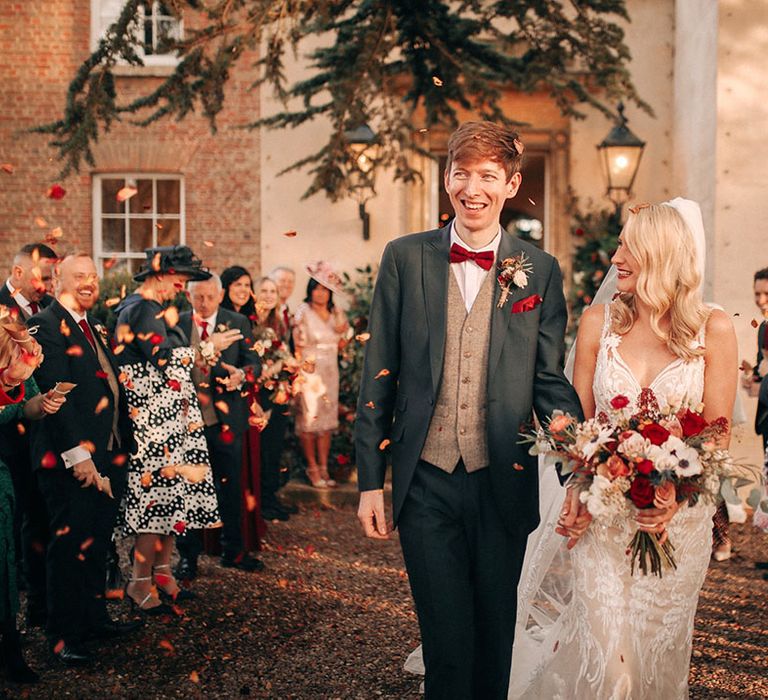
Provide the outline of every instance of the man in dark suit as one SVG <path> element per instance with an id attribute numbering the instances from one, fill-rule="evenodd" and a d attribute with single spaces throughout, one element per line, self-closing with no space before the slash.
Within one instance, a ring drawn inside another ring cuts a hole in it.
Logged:
<path id="1" fill-rule="evenodd" d="M 0 425 L 0 458 L 8 465 L 13 480 L 17 506 L 14 525 L 17 555 L 21 558 L 27 592 L 26 601 L 26 622 L 28 627 L 44 627 L 46 618 L 45 550 L 48 540 L 48 527 L 44 501 L 34 478 L 30 462 L 29 421 L 23 420 Z M 52 267 L 57 254 L 44 243 L 34 243 L 23 246 L 14 257 L 9 277 L 0 288 L 0 304 L 6 306 L 23 322 L 52 303 Z"/>
<path id="2" fill-rule="evenodd" d="M 42 393 L 54 389 L 60 381 L 74 384 L 62 409 L 43 424 L 33 424 L 31 434 L 32 462 L 50 519 L 51 538 L 47 548 L 48 619 L 46 632 L 52 652 L 64 665 L 82 665 L 93 659 L 83 644 L 91 638 L 109 638 L 133 630 L 138 623 L 114 623 L 107 615 L 104 594 L 106 554 L 126 480 L 127 454 L 133 449 L 125 395 L 119 382 L 119 371 L 105 337 L 105 329 L 88 314 L 98 298 L 99 281 L 93 260 L 86 255 L 70 255 L 57 266 L 54 278 L 57 301 L 28 321 L 28 326 L 43 349 L 45 361 L 34 374 Z"/>
<path id="3" fill-rule="evenodd" d="M 385 446 L 391 451 L 394 523 L 398 529 L 422 635 L 426 698 L 501 700 L 507 697 L 516 611 L 516 592 L 528 534 L 539 524 L 537 461 L 520 442 L 519 431 L 536 414 L 542 420 L 557 408 L 582 418 L 579 399 L 562 372 L 567 314 L 559 266 L 553 257 L 501 230 L 500 215 L 505 201 L 515 195 L 521 183 L 520 165 L 523 147 L 514 131 L 488 122 L 462 124 L 449 141 L 445 186 L 457 216 L 450 226 L 390 241 L 383 254 L 372 304 L 356 424 L 356 455 L 361 496 L 358 516 L 368 537 L 386 538 L 390 530 L 384 515 Z"/>
<path id="4" fill-rule="evenodd" d="M 760 324 L 758 330 L 756 362 L 752 371 L 749 389 L 752 395 L 757 395 L 758 402 L 755 420 L 755 432 L 761 436 L 764 450 L 768 445 L 768 340 L 766 333 L 768 326 L 768 321 L 764 320 Z M 764 268 L 755 272 L 753 285 L 755 303 L 764 318 L 768 315 L 768 268 Z"/>
<path id="5" fill-rule="evenodd" d="M 264 564 L 244 551 L 241 530 L 241 498 L 242 435 L 248 426 L 249 411 L 244 384 L 249 368 L 257 377 L 260 371 L 260 360 L 247 341 L 253 336 L 247 317 L 220 307 L 224 292 L 220 278 L 214 274 L 208 280 L 189 283 L 188 287 L 194 311 L 181 313 L 178 326 L 186 335 L 193 347 L 201 347 L 201 355 L 211 357 L 210 362 L 196 366 L 192 373 L 205 423 L 205 435 L 212 466 L 219 507 L 223 524 L 221 540 L 222 546 L 221 565 L 251 572 L 264 569 Z M 197 572 L 197 561 L 201 548 L 200 531 L 194 531 L 178 538 L 177 545 L 181 558 L 175 573 L 178 579 L 193 579 Z M 243 337 L 212 355 L 219 346 L 218 341 L 222 330 L 238 329 Z"/>

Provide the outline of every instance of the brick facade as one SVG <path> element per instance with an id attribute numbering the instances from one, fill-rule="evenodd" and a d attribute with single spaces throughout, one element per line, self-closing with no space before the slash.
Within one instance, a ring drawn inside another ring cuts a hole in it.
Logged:
<path id="1" fill-rule="evenodd" d="M 60 227 L 65 234 L 56 248 L 59 253 L 75 247 L 92 253 L 92 174 L 114 172 L 174 173 L 184 176 L 186 201 L 186 242 L 217 272 L 230 263 L 243 264 L 257 276 L 260 272 L 260 132 L 232 128 L 257 118 L 259 111 L 259 94 L 247 88 L 254 77 L 249 70 L 257 56 L 253 53 L 243 55 L 228 82 L 225 107 L 218 120 L 218 134 L 211 134 L 206 119 L 194 114 L 179 122 L 165 120 L 144 129 L 119 122 L 103 137 L 95 150 L 96 168 L 85 165 L 80 172 L 60 181 L 56 178 L 60 170 L 55 151 L 48 146 L 49 136 L 24 133 L 27 128 L 56 120 L 62 115 L 68 85 L 82 61 L 89 55 L 91 3 L 87 0 L 35 0 L 0 4 L 0 163 L 13 166 L 12 174 L 0 170 L 0 279 L 4 279 L 12 253 L 24 244 L 42 239 L 53 227 Z M 141 73 L 116 80 L 121 102 L 157 86 L 161 78 Z M 60 182 L 68 193 L 58 202 L 45 196 L 50 184 Z M 35 222 L 42 217 L 48 224 L 43 228 Z M 215 242 L 213 248 L 202 245 L 204 240 Z M 197 19 L 185 16 L 186 27 Z"/>

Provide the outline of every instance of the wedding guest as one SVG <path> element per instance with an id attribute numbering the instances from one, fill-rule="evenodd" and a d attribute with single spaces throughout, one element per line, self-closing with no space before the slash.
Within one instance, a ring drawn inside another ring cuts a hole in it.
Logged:
<path id="1" fill-rule="evenodd" d="M 44 627 L 46 619 L 45 550 L 48 540 L 48 520 L 43 498 L 39 491 L 30 461 L 29 426 L 22 415 L 18 419 L 0 425 L 0 457 L 10 469 L 16 496 L 15 537 L 17 556 L 21 559 L 26 590 L 26 627 Z M 10 274 L 5 284 L 0 287 L 0 303 L 8 308 L 11 314 L 24 322 L 52 303 L 52 266 L 57 255 L 50 247 L 42 243 L 24 245 L 14 256 Z"/>
<path id="2" fill-rule="evenodd" d="M 0 424 L 6 425 L 21 419 L 38 420 L 57 412 L 66 399 L 63 395 L 51 392 L 41 395 L 31 373 L 43 358 L 39 344 L 30 336 L 27 328 L 16 320 L 7 307 L 0 305 Z M 30 669 L 23 658 L 16 620 L 19 604 L 18 599 L 14 531 L 15 494 L 9 472 L 4 460 L 0 459 L 0 661 L 5 669 L 6 680 L 18 683 L 34 683 L 39 680 L 38 675 Z"/>
<path id="3" fill-rule="evenodd" d="M 266 525 L 261 513 L 261 425 L 250 424 L 243 437 L 243 452 L 241 482 L 244 504 L 242 511 L 243 544 L 246 551 L 258 551 L 261 547 L 261 538 L 266 534 Z M 225 269 L 221 275 L 224 296 L 220 307 L 246 316 L 253 330 L 257 320 L 252 279 L 250 274 L 244 267 L 236 265 Z M 253 382 L 248 384 L 249 395 L 248 400 L 249 410 L 255 418 L 259 419 L 258 389 Z M 255 340 L 252 333 L 249 342 Z"/>
<path id="4" fill-rule="evenodd" d="M 269 277 L 276 283 L 279 300 L 279 307 L 277 312 L 281 319 L 288 335 L 289 340 L 292 344 L 292 339 L 291 334 L 293 322 L 293 315 L 290 310 L 288 302 L 293 293 L 295 286 L 295 272 L 292 268 L 282 265 L 272 268 Z"/>
<path id="5" fill-rule="evenodd" d="M 297 359 L 314 365 L 314 372 L 302 371 L 302 386 L 300 399 L 297 406 L 296 428 L 308 466 L 306 472 L 312 486 L 316 488 L 334 487 L 337 483 L 329 476 L 328 463 L 332 432 L 338 428 L 339 371 L 338 364 L 339 345 L 349 326 L 343 312 L 334 305 L 333 292 L 343 292 L 341 279 L 327 262 L 320 261 L 306 267 L 310 276 L 305 299 L 296 312 L 293 333 Z"/>
<path id="6" fill-rule="evenodd" d="M 8 308 L 12 314 L 17 314 L 24 323 L 33 315 L 50 305 L 53 300 L 52 267 L 57 258 L 56 253 L 48 246 L 42 243 L 33 243 L 23 246 L 14 256 L 11 272 L 5 284 L 0 289 L 0 303 Z"/>
<path id="7" fill-rule="evenodd" d="M 115 623 L 108 617 L 104 595 L 106 556 L 125 482 L 125 461 L 133 446 L 126 397 L 119 382 L 119 373 L 103 327 L 89 315 L 99 296 L 99 280 L 94 262 L 87 254 L 68 255 L 54 270 L 55 301 L 28 321 L 30 331 L 41 346 L 47 360 L 34 373 L 41 392 L 68 391 L 66 404 L 43 422 L 31 425 L 32 464 L 47 507 L 51 534 L 46 553 L 47 575 L 47 636 L 53 655 L 67 666 L 87 664 L 94 658 L 83 645 L 90 637 L 111 638 L 134 630 L 139 623 Z"/>
<path id="8" fill-rule="evenodd" d="M 754 273 L 753 286 L 754 300 L 763 318 L 758 328 L 757 341 L 757 355 L 755 364 L 748 374 L 745 382 L 750 394 L 758 398 L 755 420 L 755 432 L 761 436 L 764 453 L 768 447 L 768 332 L 768 301 L 768 268 L 763 268 Z M 754 564 L 759 569 L 768 569 L 768 561 L 759 561 Z M 762 577 L 768 580 L 768 571 Z M 764 461 L 768 464 L 768 460 L 764 457 Z"/>
<path id="9" fill-rule="evenodd" d="M 286 361 L 294 363 L 286 339 L 287 333 L 279 307 L 279 287 L 271 277 L 262 277 L 256 284 L 256 306 L 257 320 L 254 330 L 254 337 L 263 344 L 268 343 L 269 347 L 264 354 L 271 359 L 262 365 L 258 402 L 267 422 L 260 436 L 262 514 L 265 519 L 286 521 L 297 509 L 283 503 L 277 496 L 281 483 L 280 475 L 282 454 L 289 417 L 288 403 L 290 392 L 271 386 L 271 382 L 276 380 L 275 372 L 280 370 Z M 281 352 L 285 359 L 277 357 Z M 281 397 L 279 401 L 273 399 Z"/>
<path id="10" fill-rule="evenodd" d="M 205 425 L 204 432 L 208 448 L 223 526 L 221 533 L 222 566 L 250 572 L 263 570 L 263 563 L 244 550 L 241 529 L 241 492 L 242 436 L 248 426 L 248 413 L 246 375 L 259 372 L 259 358 L 246 341 L 252 336 L 249 321 L 240 314 L 219 307 L 224 293 L 219 275 L 213 274 L 208 280 L 190 282 L 188 285 L 193 311 L 180 314 L 179 328 L 184 332 L 193 348 L 209 342 L 209 338 L 218 331 L 235 329 L 240 332 L 241 338 L 219 353 L 210 365 L 200 357 L 195 363 L 192 374 Z M 201 532 L 188 530 L 178 539 L 177 546 L 181 557 L 175 573 L 180 580 L 193 579 L 197 573 L 197 562 L 202 546 Z"/>
<path id="11" fill-rule="evenodd" d="M 117 307 L 116 339 L 123 347 L 119 360 L 137 446 L 128 464 L 128 488 L 120 511 L 120 526 L 123 536 L 135 536 L 132 575 L 125 592 L 135 608 L 150 616 L 171 612 L 165 601 L 183 601 L 195 597 L 190 591 L 180 588 L 169 566 L 175 537 L 188 529 L 200 529 L 221 525 L 200 408 L 191 374 L 198 352 L 189 346 L 186 336 L 177 326 L 178 312 L 174 306 L 166 306 L 189 281 L 207 280 L 211 276 L 188 246 L 147 248 L 145 263 L 133 279 L 141 285 Z M 241 338 L 239 331 L 232 330 L 221 333 L 211 333 L 210 340 L 213 351 L 219 351 Z"/>

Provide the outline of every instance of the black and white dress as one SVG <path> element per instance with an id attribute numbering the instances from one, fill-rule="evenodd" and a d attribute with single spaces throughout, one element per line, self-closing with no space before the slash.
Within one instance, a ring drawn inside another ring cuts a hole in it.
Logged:
<path id="1" fill-rule="evenodd" d="M 204 424 L 191 373 L 194 362 L 194 352 L 181 330 L 167 326 L 162 317 L 163 308 L 160 304 L 133 293 L 118 306 L 118 341 L 128 328 L 133 337 L 118 355 L 121 373 L 120 380 L 125 389 L 137 448 L 129 461 L 127 490 L 121 506 L 118 526 L 123 536 L 141 534 L 180 535 L 188 528 L 197 529 L 221 526 L 207 447 L 203 430 Z"/>

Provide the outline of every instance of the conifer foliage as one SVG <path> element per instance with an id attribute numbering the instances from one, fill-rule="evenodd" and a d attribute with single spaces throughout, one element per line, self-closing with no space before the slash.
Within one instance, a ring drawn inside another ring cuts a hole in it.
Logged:
<path id="1" fill-rule="evenodd" d="M 624 0 L 464 0 L 459 2 L 398 0 L 165 0 L 165 10 L 179 17 L 195 18 L 181 39 L 168 39 L 163 49 L 179 53 L 180 60 L 173 74 L 144 96 L 120 101 L 113 70 L 118 63 L 143 64 L 136 49 L 142 0 L 127 0 L 120 16 L 71 81 L 62 118 L 35 130 L 52 135 L 52 143 L 63 162 L 63 176 L 80 169 L 83 161 L 94 166 L 93 145 L 115 120 L 127 119 L 143 126 L 164 118 L 184 119 L 190 112 L 200 111 L 216 131 L 216 118 L 224 105 L 227 82 L 246 49 L 261 49 L 258 60 L 246 67 L 253 74 L 252 86 L 273 89 L 285 107 L 279 112 L 242 125 L 246 128 L 292 128 L 315 118 L 326 118 L 332 127 L 328 141 L 286 169 L 309 167 L 312 179 L 305 196 L 322 191 L 333 200 L 355 194 L 355 187 L 371 186 L 376 167 L 393 167 L 396 179 L 408 181 L 417 177 L 409 155 L 424 151 L 424 131 L 436 126 L 453 127 L 458 106 L 472 110 L 484 118 L 513 122 L 514 115 L 501 113 L 501 91 L 511 88 L 524 92 L 546 90 L 566 115 L 580 117 L 587 103 L 610 115 L 609 104 L 621 97 L 651 112 L 636 92 L 627 68 L 630 57 L 619 21 L 628 19 Z M 367 123 L 376 131 L 376 156 L 372 173 L 360 173 L 343 133 Z M 307 65 L 306 78 L 292 84 L 286 79 L 285 59 L 293 51 Z M 307 53 L 303 39 L 321 37 L 322 46 Z"/>

